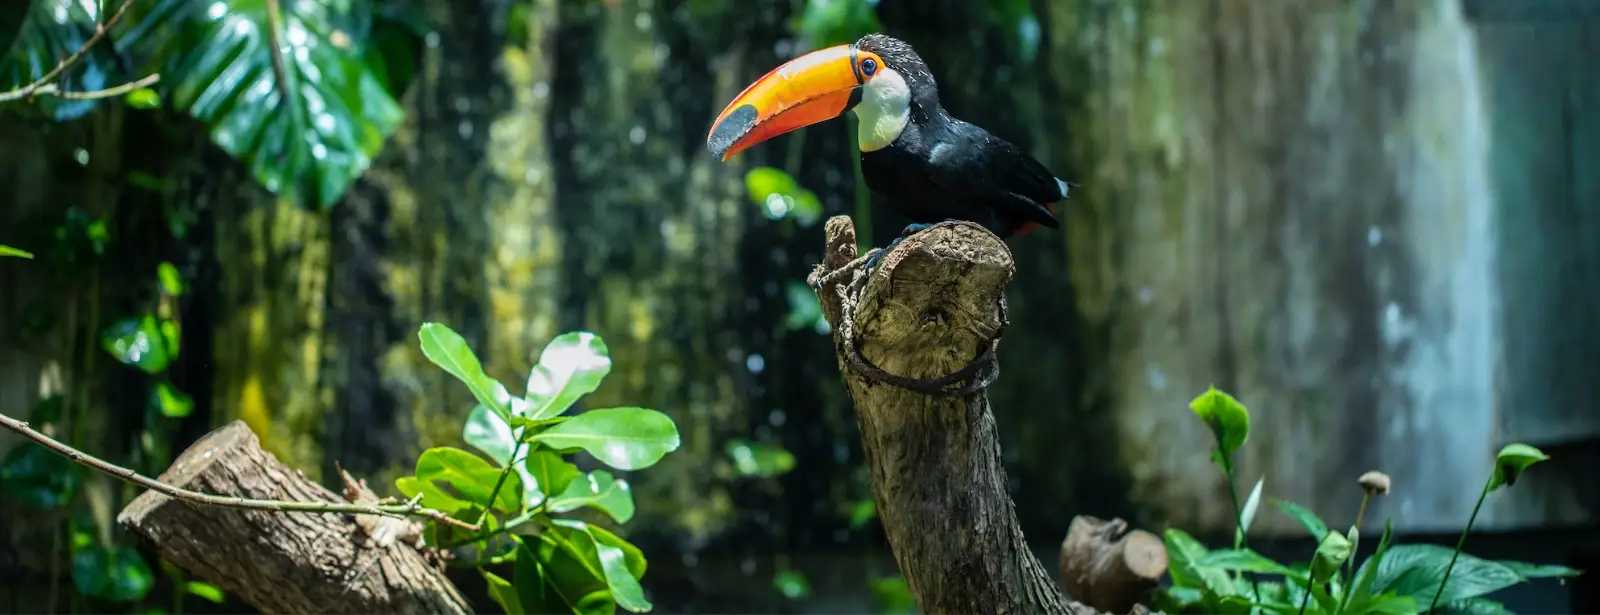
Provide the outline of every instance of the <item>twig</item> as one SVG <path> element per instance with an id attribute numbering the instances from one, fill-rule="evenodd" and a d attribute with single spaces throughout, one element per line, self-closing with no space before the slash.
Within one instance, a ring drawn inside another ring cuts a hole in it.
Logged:
<path id="1" fill-rule="evenodd" d="M 116 96 L 156 83 L 159 79 L 159 75 L 151 75 L 130 83 L 105 89 L 85 92 L 64 92 L 54 82 L 60 75 L 80 61 L 85 54 L 105 37 L 133 4 L 133 0 L 123 0 L 116 13 L 104 21 L 97 23 L 95 33 L 78 49 L 59 63 L 51 70 L 31 83 L 16 89 L 0 93 L 0 103 L 10 102 L 22 99 L 30 99 L 36 96 L 50 96 L 70 100 L 91 100 Z"/>
<path id="2" fill-rule="evenodd" d="M 294 512 L 349 514 L 367 514 L 399 518 L 424 517 L 472 532 L 482 531 L 481 524 L 470 524 L 433 509 L 418 507 L 415 502 L 401 505 L 347 504 L 249 499 L 208 494 L 181 488 L 143 476 L 133 470 L 115 465 L 73 448 L 29 427 L 26 423 L 0 413 L 0 425 L 22 435 L 79 464 L 141 487 L 155 491 L 176 499 L 197 504 L 229 508 Z"/>

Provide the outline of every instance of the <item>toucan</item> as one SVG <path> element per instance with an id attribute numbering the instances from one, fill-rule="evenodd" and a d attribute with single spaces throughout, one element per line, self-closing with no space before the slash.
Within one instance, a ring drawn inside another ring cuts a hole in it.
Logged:
<path id="1" fill-rule="evenodd" d="M 740 92 L 714 120 L 706 140 L 709 152 L 724 161 L 761 141 L 854 111 L 858 118 L 861 171 L 868 189 L 889 207 L 912 222 L 894 242 L 942 220 L 975 221 L 1002 238 L 1026 234 L 1039 225 L 1058 229 L 1052 205 L 1067 198 L 1069 185 L 1021 149 L 979 127 L 951 116 L 940 104 L 937 86 L 929 67 L 906 42 L 875 32 L 854 42 L 809 52 L 778 66 Z"/>

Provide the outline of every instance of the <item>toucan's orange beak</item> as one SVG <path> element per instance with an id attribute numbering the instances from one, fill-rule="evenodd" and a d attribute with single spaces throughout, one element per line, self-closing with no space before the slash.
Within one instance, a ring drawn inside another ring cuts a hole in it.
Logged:
<path id="1" fill-rule="evenodd" d="M 853 45 L 840 45 L 807 53 L 779 66 L 750 85 L 729 103 L 712 125 L 707 142 L 709 151 L 724 161 L 748 147 L 783 133 L 838 117 L 859 102 L 860 88 L 868 77 L 860 71 L 861 63 L 869 58 L 874 61 L 867 66 L 881 66 L 881 59 L 871 52 L 858 52 Z"/>

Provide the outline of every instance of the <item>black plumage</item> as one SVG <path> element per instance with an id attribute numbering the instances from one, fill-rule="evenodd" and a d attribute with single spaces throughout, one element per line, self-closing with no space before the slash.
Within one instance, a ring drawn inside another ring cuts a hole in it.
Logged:
<path id="1" fill-rule="evenodd" d="M 978 223 L 1004 238 L 1039 224 L 1056 230 L 1060 225 L 1048 206 L 1066 198 L 1067 185 L 1025 151 L 979 127 L 951 116 L 940 105 L 937 86 L 929 68 L 907 43 L 878 33 L 862 37 L 856 44 L 858 49 L 879 54 L 886 66 L 903 76 L 910 91 L 909 122 L 898 136 L 885 147 L 861 153 L 862 172 L 868 188 L 892 209 L 919 226 L 954 219 Z"/>

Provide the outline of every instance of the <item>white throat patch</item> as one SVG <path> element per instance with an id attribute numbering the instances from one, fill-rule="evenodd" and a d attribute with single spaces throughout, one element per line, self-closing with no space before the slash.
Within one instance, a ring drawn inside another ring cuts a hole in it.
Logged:
<path id="1" fill-rule="evenodd" d="M 853 109 L 859 120 L 859 149 L 864 152 L 877 150 L 887 146 L 899 137 L 909 121 L 910 90 L 904 78 L 894 70 L 883 67 L 878 74 L 866 82 L 863 89 L 860 103 Z"/>

